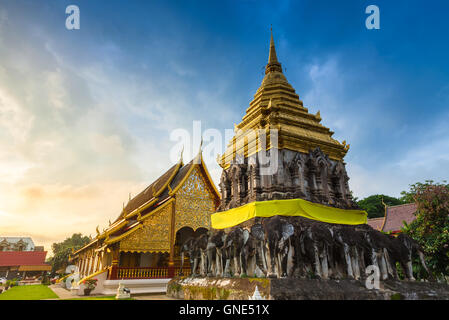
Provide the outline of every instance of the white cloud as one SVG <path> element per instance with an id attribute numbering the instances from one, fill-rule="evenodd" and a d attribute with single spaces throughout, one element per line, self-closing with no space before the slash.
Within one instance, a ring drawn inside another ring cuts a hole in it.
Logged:
<path id="1" fill-rule="evenodd" d="M 439 120 L 430 120 L 420 128 L 410 126 L 401 115 L 393 112 L 386 101 L 392 98 L 394 84 L 390 83 L 386 86 L 378 85 L 375 90 L 369 87 L 362 91 L 354 92 L 353 86 L 358 81 L 363 81 L 357 75 L 341 65 L 337 55 L 324 61 L 315 63 L 307 66 L 308 75 L 313 85 L 310 91 L 305 92 L 303 100 L 306 107 L 311 106 L 309 112 L 315 112 L 320 109 L 324 124 L 335 132 L 335 137 L 340 141 L 345 140 L 352 145 L 346 158 L 348 173 L 350 177 L 350 187 L 354 192 L 355 196 L 361 198 L 374 194 L 386 194 L 394 196 L 400 196 L 400 192 L 408 189 L 410 184 L 429 179 L 440 181 L 449 176 L 449 119 L 449 115 L 440 115 Z"/>

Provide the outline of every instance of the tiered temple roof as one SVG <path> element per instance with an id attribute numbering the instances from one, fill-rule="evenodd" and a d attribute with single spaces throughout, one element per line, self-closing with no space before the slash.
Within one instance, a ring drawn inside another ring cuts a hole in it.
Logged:
<path id="1" fill-rule="evenodd" d="M 203 161 L 201 151 L 197 156 L 188 163 L 184 165 L 181 157 L 180 161 L 169 169 L 146 188 L 127 203 L 116 220 L 101 232 L 97 226 L 97 236 L 88 244 L 74 253 L 74 255 L 95 244 L 99 241 L 107 245 L 112 244 L 122 239 L 141 226 L 143 221 L 157 209 L 172 199 L 177 191 L 184 183 L 195 168 L 198 168 L 207 179 L 208 187 L 215 196 L 215 202 L 217 207 L 219 204 L 219 193 L 215 186 Z"/>
<path id="2" fill-rule="evenodd" d="M 417 206 L 416 203 L 411 203 L 407 204 L 399 205 L 396 206 L 386 207 L 385 213 L 385 217 L 375 218 L 369 219 L 367 223 L 372 227 L 377 230 L 385 232 L 399 233 L 404 225 L 404 221 L 408 224 L 415 220 L 416 218 L 415 214 L 417 210 Z"/>

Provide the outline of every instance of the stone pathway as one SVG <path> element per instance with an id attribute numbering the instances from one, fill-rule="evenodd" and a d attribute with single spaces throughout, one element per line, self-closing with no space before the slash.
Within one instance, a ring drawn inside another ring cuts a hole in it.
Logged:
<path id="1" fill-rule="evenodd" d="M 49 287 L 57 296 L 58 294 L 59 299 L 47 299 L 50 300 L 60 300 L 69 299 L 80 298 L 84 298 L 87 296 L 74 295 L 68 290 L 59 286 L 59 284 L 55 285 L 50 285 Z M 101 297 L 105 295 L 103 295 L 91 295 L 88 297 Z"/>
<path id="2" fill-rule="evenodd" d="M 51 300 L 68 299 L 72 298 L 76 298 L 78 296 L 73 296 L 69 291 L 59 286 L 59 284 L 57 285 L 53 285 L 47 286 L 60 298 L 58 299 L 48 299 Z"/>
<path id="3" fill-rule="evenodd" d="M 58 294 L 59 299 L 46 299 L 49 300 L 59 300 L 68 299 L 81 298 L 85 298 L 85 296 L 73 295 L 72 295 L 70 291 L 63 288 L 58 285 L 50 285 L 49 287 L 57 296 Z M 133 295 L 132 296 L 133 299 L 138 300 L 176 300 L 176 299 L 169 297 L 164 294 L 159 293 L 157 294 Z M 91 295 L 88 297 L 101 297 L 105 295 L 103 295 Z"/>

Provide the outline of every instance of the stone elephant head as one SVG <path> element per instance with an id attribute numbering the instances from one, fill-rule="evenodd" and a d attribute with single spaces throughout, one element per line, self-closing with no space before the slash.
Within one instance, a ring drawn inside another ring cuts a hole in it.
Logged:
<path id="1" fill-rule="evenodd" d="M 287 277 L 287 261 L 289 252 L 291 248 L 291 238 L 294 233 L 294 226 L 286 220 L 278 216 L 274 216 L 263 221 L 263 227 L 265 236 L 265 240 L 269 257 L 266 261 L 268 262 L 268 277 Z"/>
<path id="2" fill-rule="evenodd" d="M 224 276 L 230 277 L 231 259 L 233 263 L 233 276 L 240 276 L 242 270 L 241 255 L 243 247 L 245 243 L 248 238 L 249 232 L 240 227 L 234 227 L 227 235 L 225 239 L 223 248 L 225 252 L 225 256 L 226 262 L 224 270 Z"/>
<path id="3" fill-rule="evenodd" d="M 222 230 L 209 230 L 209 236 L 207 246 L 207 258 L 208 262 L 207 273 L 208 276 L 223 276 L 223 268 L 224 260 L 225 256 L 223 254 L 226 237 L 226 233 Z"/>

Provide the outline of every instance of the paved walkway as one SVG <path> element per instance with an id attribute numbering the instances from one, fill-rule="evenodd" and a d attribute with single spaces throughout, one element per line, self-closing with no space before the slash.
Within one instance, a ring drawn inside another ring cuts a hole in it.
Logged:
<path id="1" fill-rule="evenodd" d="M 60 300 L 69 299 L 80 298 L 84 298 L 87 296 L 79 295 L 74 295 L 68 290 L 64 288 L 60 287 L 59 283 L 54 285 L 50 285 L 49 287 L 57 296 L 58 294 L 59 299 L 47 299 L 50 300 Z M 103 295 L 89 295 L 89 297 L 101 297 L 105 295 Z"/>
<path id="2" fill-rule="evenodd" d="M 50 300 L 61 300 L 68 299 L 81 298 L 85 298 L 85 296 L 74 295 L 68 290 L 59 286 L 59 284 L 55 285 L 50 285 L 49 288 L 60 298 L 58 299 L 47 299 Z M 176 299 L 169 297 L 168 298 L 165 294 L 161 294 L 160 293 L 156 294 L 132 295 L 132 298 L 136 300 L 176 300 Z M 88 297 L 101 297 L 105 295 L 103 295 L 91 295 Z"/>
<path id="3" fill-rule="evenodd" d="M 59 284 L 56 284 L 48 286 L 59 298 L 60 299 L 67 299 L 76 298 L 77 296 L 72 295 L 69 290 L 67 290 L 61 287 L 60 286 Z M 56 299 L 50 299 L 53 300 L 58 300 Z"/>

